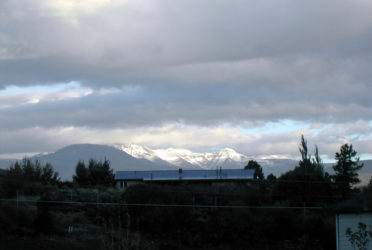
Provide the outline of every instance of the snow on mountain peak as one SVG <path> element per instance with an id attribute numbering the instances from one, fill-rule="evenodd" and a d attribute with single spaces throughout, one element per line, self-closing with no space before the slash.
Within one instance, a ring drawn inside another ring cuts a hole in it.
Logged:
<path id="1" fill-rule="evenodd" d="M 193 152 L 187 149 L 173 148 L 159 149 L 153 150 L 139 145 L 133 144 L 118 144 L 114 146 L 134 157 L 139 158 L 144 158 L 151 161 L 158 159 L 162 160 L 177 166 L 186 168 L 191 166 L 195 166 L 203 168 L 208 169 L 219 167 L 228 167 L 232 166 L 237 167 L 241 167 L 248 159 L 248 157 L 242 154 L 238 153 L 234 150 L 230 148 L 225 148 L 217 152 L 209 153 L 199 153 Z"/>
<path id="2" fill-rule="evenodd" d="M 165 161 L 166 161 L 174 165 L 181 167 L 185 167 L 188 165 L 194 165 L 198 166 L 199 165 L 193 160 L 195 157 L 195 153 L 189 150 L 185 149 L 166 148 L 168 149 L 160 149 L 154 150 L 158 157 Z"/>
<path id="3" fill-rule="evenodd" d="M 222 158 L 227 159 L 231 159 L 237 161 L 244 161 L 248 160 L 248 157 L 242 154 L 238 153 L 234 150 L 230 148 L 225 148 L 218 152 L 218 153 L 221 159 Z"/>
<path id="4" fill-rule="evenodd" d="M 115 144 L 114 147 L 125 152 L 130 155 L 136 158 L 141 158 L 146 159 L 152 161 L 156 158 L 158 158 L 156 153 L 152 150 L 146 147 L 141 146 L 136 144 Z"/>

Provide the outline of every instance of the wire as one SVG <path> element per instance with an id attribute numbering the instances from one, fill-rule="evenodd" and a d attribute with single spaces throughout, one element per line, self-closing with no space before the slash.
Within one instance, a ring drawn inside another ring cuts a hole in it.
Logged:
<path id="1" fill-rule="evenodd" d="M 302 206 L 293 206 L 295 207 L 287 206 L 250 206 L 228 205 L 209 205 L 187 204 L 162 204 L 140 203 L 123 203 L 101 202 L 88 202 L 66 201 L 50 201 L 42 200 L 12 199 L 8 199 L 0 198 L 0 201 L 4 201 L 20 203 L 37 203 L 60 204 L 78 204 L 83 205 L 106 206 L 128 206 L 151 207 L 173 207 L 196 208 L 225 208 L 248 209 L 323 209 L 323 207 L 317 206 L 310 207 Z"/>

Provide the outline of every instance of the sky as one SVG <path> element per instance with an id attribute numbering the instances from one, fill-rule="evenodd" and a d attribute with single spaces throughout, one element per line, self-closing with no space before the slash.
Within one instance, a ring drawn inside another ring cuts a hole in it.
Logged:
<path id="1" fill-rule="evenodd" d="M 78 143 L 135 143 L 154 148 L 185 148 L 200 152 L 215 151 L 227 147 L 253 157 L 298 158 L 300 137 L 304 134 L 312 151 L 316 143 L 324 159 L 332 159 L 342 144 L 351 143 L 362 158 L 372 158 L 372 6 L 372 0 L 314 0 L 310 1 L 282 0 L 265 1 L 249 0 L 148 0 L 0 0 L 0 157 L 37 152 L 52 152 L 66 145 Z"/>

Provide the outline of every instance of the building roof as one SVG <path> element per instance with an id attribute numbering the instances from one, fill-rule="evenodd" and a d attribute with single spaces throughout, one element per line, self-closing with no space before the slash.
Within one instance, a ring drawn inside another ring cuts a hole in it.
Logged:
<path id="1" fill-rule="evenodd" d="M 226 169 L 204 170 L 179 170 L 165 170 L 143 171 L 117 171 L 115 175 L 115 180 L 128 180 L 151 181 L 164 181 L 187 180 L 236 180 L 253 179 L 254 169 Z"/>

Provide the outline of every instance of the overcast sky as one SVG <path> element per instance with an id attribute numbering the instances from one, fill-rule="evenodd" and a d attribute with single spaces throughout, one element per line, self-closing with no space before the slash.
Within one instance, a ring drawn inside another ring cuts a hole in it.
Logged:
<path id="1" fill-rule="evenodd" d="M 180 147 L 198 151 L 215 151 L 227 146 L 253 157 L 275 156 L 280 157 L 299 157 L 298 148 L 301 133 L 305 135 L 311 149 L 317 144 L 323 157 L 331 160 L 342 143 L 352 143 L 361 156 L 372 157 L 372 0 L 314 0 L 310 1 L 286 0 L 261 1 L 233 0 L 166 0 L 126 0 L 0 0 L 0 156 L 30 152 L 51 152 L 72 143 L 136 143 L 154 148 Z"/>

